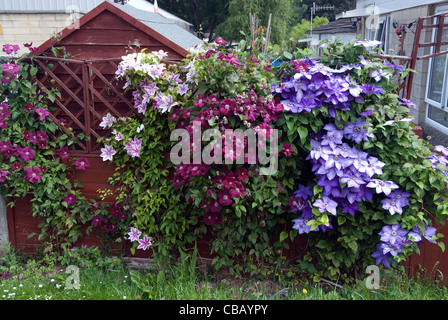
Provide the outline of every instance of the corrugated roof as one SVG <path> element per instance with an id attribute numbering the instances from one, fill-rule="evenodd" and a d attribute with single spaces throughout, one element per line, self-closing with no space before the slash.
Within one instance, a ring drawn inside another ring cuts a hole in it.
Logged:
<path id="1" fill-rule="evenodd" d="M 171 20 L 163 17 L 157 13 L 145 11 L 137 9 L 130 5 L 127 4 L 123 5 L 115 5 L 120 9 L 132 16 L 164 36 L 170 40 L 176 43 L 185 49 L 189 49 L 193 46 L 203 44 L 203 41 L 191 33 L 181 27 Z"/>
<path id="2" fill-rule="evenodd" d="M 71 10 L 74 10 L 80 13 L 85 14 L 103 2 L 105 0 L 0 0 L 0 11 L 17 12 L 63 12 L 67 12 Z M 154 4 L 151 3 L 145 0 L 127 0 L 126 6 L 130 6 L 143 11 L 154 12 Z M 187 25 L 192 25 L 192 24 L 160 8 L 159 10 L 167 19 Z M 114 3 L 114 0 L 106 0 L 120 7 L 124 5 Z"/>
<path id="3" fill-rule="evenodd" d="M 336 19 L 342 18 L 359 17 L 368 16 L 372 15 L 372 9 L 374 5 L 376 7 L 374 13 L 380 15 L 411 8 L 420 6 L 431 5 L 446 2 L 446 0 L 384 0 L 378 0 L 374 1 L 366 0 L 358 0 L 357 2 L 356 9 L 346 11 L 340 13 L 336 15 Z"/>
<path id="4" fill-rule="evenodd" d="M 16 11 L 41 12 L 45 11 L 48 12 L 66 12 L 71 9 L 76 8 L 81 13 L 85 13 L 89 11 L 104 1 L 102 0 L 2 0 L 0 3 L 0 11 L 9 11 L 18 12 Z"/>
<path id="5" fill-rule="evenodd" d="M 131 1 L 124 5 L 116 3 L 112 0 L 108 0 L 108 2 L 132 16 L 183 48 L 188 49 L 193 46 L 202 44 L 203 41 L 190 32 L 178 25 L 177 22 L 182 21 L 189 24 L 181 19 L 160 9 L 161 13 L 165 15 L 165 18 L 158 13 L 145 10 L 136 9 L 135 5 L 141 8 L 155 8 L 152 4 L 134 0 L 134 7 Z M 106 0 L 0 0 L 0 12 L 71 12 L 68 10 L 74 10 L 79 13 L 84 14 L 90 11 Z"/>
<path id="6" fill-rule="evenodd" d="M 344 19 L 339 19 L 331 22 L 327 24 L 319 26 L 320 27 L 313 28 L 313 33 L 356 33 L 357 28 L 355 24 L 351 21 L 350 22 L 350 18 L 342 18 Z M 310 33 L 309 29 L 306 33 Z"/>

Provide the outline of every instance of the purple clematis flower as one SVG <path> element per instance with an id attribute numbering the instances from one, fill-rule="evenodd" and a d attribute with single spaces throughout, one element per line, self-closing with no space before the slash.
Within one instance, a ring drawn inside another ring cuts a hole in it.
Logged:
<path id="1" fill-rule="evenodd" d="M 401 238 L 405 238 L 408 231 L 402 228 L 401 227 L 399 223 L 392 225 L 385 225 L 379 233 L 381 237 L 381 241 L 384 242 L 388 243 L 393 244 L 397 243 Z"/>
<path id="2" fill-rule="evenodd" d="M 367 187 L 371 188 L 375 188 L 378 194 L 382 192 L 388 195 L 392 192 L 392 189 L 398 189 L 399 187 L 398 185 L 391 181 L 385 181 L 378 179 L 372 179 L 367 185 Z"/>
<path id="3" fill-rule="evenodd" d="M 330 199 L 329 197 L 325 196 L 321 199 L 319 199 L 313 203 L 313 206 L 319 209 L 320 212 L 328 212 L 334 215 L 336 215 L 337 214 L 336 209 L 337 209 L 338 203 Z"/>
<path id="4" fill-rule="evenodd" d="M 416 242 L 421 242 L 423 236 L 426 239 L 430 242 L 435 244 L 437 242 L 432 239 L 435 234 L 436 234 L 437 230 L 437 229 L 433 227 L 429 227 L 423 222 L 422 221 L 425 230 L 423 232 L 422 230 L 418 225 L 414 226 L 412 230 L 409 234 L 410 237 Z"/>
<path id="5" fill-rule="evenodd" d="M 321 140 L 321 145 L 327 145 L 331 147 L 332 149 L 336 148 L 337 145 L 342 144 L 343 132 L 342 130 L 335 130 L 333 131 L 328 131 L 326 135 L 324 135 L 322 141 Z"/>
<path id="6" fill-rule="evenodd" d="M 381 200 L 382 205 L 383 209 L 388 210 L 391 215 L 393 215 L 396 213 L 402 214 L 402 208 L 395 200 L 388 198 Z"/>
<path id="7" fill-rule="evenodd" d="M 386 164 L 380 161 L 375 157 L 371 156 L 367 158 L 367 161 L 365 165 L 358 168 L 359 171 L 362 172 L 366 173 L 369 177 L 371 177 L 375 174 L 379 174 L 380 176 L 383 172 L 382 169 L 385 165 Z"/>
<path id="8" fill-rule="evenodd" d="M 356 172 L 345 172 L 341 179 L 340 183 L 346 183 L 348 188 L 349 187 L 359 188 L 361 185 L 366 184 L 366 182 L 361 174 Z"/>
<path id="9" fill-rule="evenodd" d="M 356 211 L 360 209 L 357 203 L 355 202 L 351 203 L 347 201 L 343 201 L 342 206 L 343 204 L 343 208 L 342 212 L 344 213 L 348 213 L 352 215 L 353 216 L 355 215 Z"/>
<path id="10" fill-rule="evenodd" d="M 298 218 L 291 221 L 295 222 L 294 223 L 293 228 L 299 231 L 299 234 L 306 234 L 310 232 L 311 230 L 311 225 L 307 225 L 308 220 L 303 218 Z"/>
<path id="11" fill-rule="evenodd" d="M 384 254 L 382 249 L 381 244 L 377 244 L 377 249 L 371 256 L 376 259 L 376 264 L 378 265 L 382 263 L 387 267 L 390 267 L 391 264 L 390 259 L 392 256 L 389 252 L 388 254 Z"/>
<path id="12" fill-rule="evenodd" d="M 377 95 L 380 94 L 384 94 L 384 91 L 382 87 L 378 87 L 373 85 L 374 84 L 366 84 L 362 86 L 364 95 L 365 94 L 373 94 Z"/>
<path id="13" fill-rule="evenodd" d="M 368 141 L 369 138 L 373 137 L 373 134 L 368 132 L 367 127 L 368 124 L 369 126 L 369 121 L 365 121 L 359 118 L 360 119 L 357 119 L 356 123 L 350 122 L 347 123 L 344 129 L 344 137 L 351 140 L 356 141 L 354 142 L 359 143 L 362 141 Z"/>
<path id="14" fill-rule="evenodd" d="M 313 193 L 311 189 L 313 187 L 309 186 L 299 185 L 297 190 L 294 193 L 295 196 L 303 200 L 307 200 L 309 196 L 313 196 Z"/>

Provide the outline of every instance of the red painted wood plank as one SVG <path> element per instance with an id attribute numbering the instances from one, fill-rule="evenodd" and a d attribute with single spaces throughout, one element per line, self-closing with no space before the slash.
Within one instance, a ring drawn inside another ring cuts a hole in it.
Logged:
<path id="1" fill-rule="evenodd" d="M 61 46 L 74 45 L 80 46 L 87 45 L 112 45 L 125 47 L 129 45 L 138 46 L 136 45 L 145 46 L 164 46 L 160 42 L 139 30 L 134 30 L 116 29 L 106 27 L 102 29 L 85 29 L 87 28 L 79 29 L 77 32 L 70 35 L 61 42 Z"/>
<path id="2" fill-rule="evenodd" d="M 92 45 L 84 44 L 80 45 L 76 45 L 66 44 L 65 47 L 68 53 L 76 59 L 90 60 L 105 59 L 103 58 L 119 59 L 123 56 L 128 54 L 126 46 L 118 45 L 104 45 L 98 44 Z M 179 61 L 184 57 L 174 52 L 170 51 L 167 47 L 159 45 L 154 46 L 145 46 L 141 47 L 141 49 L 145 48 L 149 51 L 154 51 L 163 50 L 168 52 L 168 60 Z"/>
<path id="3" fill-rule="evenodd" d="M 116 14 L 106 10 L 102 12 L 98 15 L 83 25 L 81 29 L 105 30 L 118 30 L 133 31 L 137 30 L 137 28 L 122 18 L 118 18 Z"/>

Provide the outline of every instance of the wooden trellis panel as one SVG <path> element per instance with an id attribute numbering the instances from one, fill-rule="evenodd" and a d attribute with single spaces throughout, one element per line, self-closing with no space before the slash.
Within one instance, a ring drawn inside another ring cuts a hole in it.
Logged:
<path id="1" fill-rule="evenodd" d="M 96 153 L 101 149 L 101 143 L 96 142 L 99 137 L 111 135 L 110 130 L 104 130 L 99 125 L 103 117 L 108 113 L 116 117 L 127 117 L 134 113 L 131 93 L 123 91 L 124 81 L 116 79 L 115 72 L 118 68 L 119 60 L 101 60 L 87 61 L 45 57 L 39 57 L 36 61 L 42 71 L 36 75 L 36 82 L 41 90 L 48 90 L 52 87 L 56 87 L 61 92 L 61 98 L 57 97 L 54 103 L 57 110 L 51 112 L 51 117 L 66 133 L 70 127 L 76 134 L 83 133 L 88 139 L 77 144 L 77 150 L 82 153 Z"/>

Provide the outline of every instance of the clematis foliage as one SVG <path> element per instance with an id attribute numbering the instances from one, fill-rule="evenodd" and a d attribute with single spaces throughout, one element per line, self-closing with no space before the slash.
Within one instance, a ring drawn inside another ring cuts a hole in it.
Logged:
<path id="1" fill-rule="evenodd" d="M 368 265 L 376 263 L 389 267 L 396 265 L 418 250 L 422 242 L 428 240 L 444 247 L 434 225 L 445 220 L 448 210 L 446 199 L 448 150 L 440 146 L 434 147 L 414 134 L 410 111 L 415 105 L 397 94 L 396 78 L 411 71 L 372 56 L 367 42 L 355 42 L 345 45 L 337 41 L 324 43 L 319 58 L 310 58 L 305 50 L 286 55 L 293 59 L 274 67 L 267 55 L 257 50 L 252 41 L 242 41 L 238 48 L 229 47 L 226 41 L 219 39 L 213 43 L 194 48 L 188 58 L 178 65 L 165 65 L 165 52 L 132 53 L 124 57 L 116 74 L 128 80 L 125 89 L 133 91 L 136 112 L 144 116 L 116 119 L 106 115 L 101 125 L 112 130 L 112 137 L 104 141 L 103 160 L 115 162 L 123 172 L 115 174 L 110 180 L 123 188 L 118 200 L 127 206 L 134 217 L 131 227 L 152 238 L 151 244 L 165 254 L 192 244 L 205 235 L 209 236 L 212 264 L 217 270 L 227 268 L 236 273 L 269 275 L 275 265 L 308 272 L 317 280 L 321 277 L 351 279 Z M 289 260 L 291 244 L 295 244 L 295 256 Z M 143 248 L 134 241 L 134 249 Z"/>

